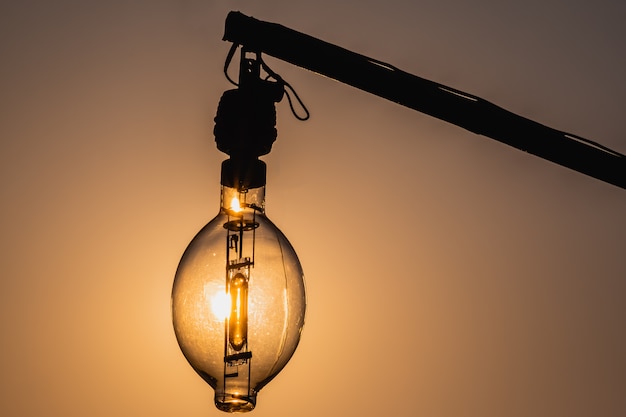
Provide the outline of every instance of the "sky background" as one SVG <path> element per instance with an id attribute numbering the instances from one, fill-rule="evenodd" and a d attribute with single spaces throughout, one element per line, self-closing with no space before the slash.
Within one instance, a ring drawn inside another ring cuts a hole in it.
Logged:
<path id="1" fill-rule="evenodd" d="M 286 26 L 396 66 L 408 72 L 471 93 L 538 122 L 588 138 L 626 154 L 626 25 L 626 4 L 622 1 L 509 0 L 449 1 L 183 1 L 0 1 L 0 381 L 0 415 L 14 417 L 45 416 L 218 416 L 211 389 L 191 369 L 178 349 L 170 319 L 170 290 L 179 259 L 194 234 L 219 211 L 219 153 L 211 133 L 218 100 L 229 85 L 221 71 L 230 44 L 221 41 L 225 18 L 230 9 Z M 308 294 L 307 321 L 299 349 L 282 373 L 260 393 L 254 416 L 376 416 L 481 417 L 626 415 L 626 191 L 269 57 L 265 61 L 295 87 L 313 115 L 308 122 L 297 122 L 284 102 L 278 105 L 278 139 L 268 157 L 267 213 L 295 246 L 305 271 Z"/>

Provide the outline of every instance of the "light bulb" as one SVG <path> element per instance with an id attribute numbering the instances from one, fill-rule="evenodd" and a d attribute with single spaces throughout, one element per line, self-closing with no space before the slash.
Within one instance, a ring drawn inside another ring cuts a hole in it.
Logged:
<path id="1" fill-rule="evenodd" d="M 275 102 L 280 101 L 284 91 L 284 84 L 260 79 L 260 60 L 246 58 L 246 51 L 242 48 L 239 87 L 224 93 L 218 106 L 214 131 L 217 148 L 231 157 L 222 163 L 220 212 L 193 239 L 184 253 L 177 270 L 172 292 L 172 311 L 175 334 L 183 354 L 194 369 L 215 391 L 215 406 L 224 412 L 245 412 L 254 409 L 258 392 L 281 371 L 295 352 L 304 323 L 306 302 L 302 267 L 293 248 L 285 236 L 265 215 L 266 165 L 258 157 L 268 154 L 277 135 Z"/>
<path id="2" fill-rule="evenodd" d="M 292 356 L 298 344 L 303 326 L 306 302 L 302 268 L 294 249 L 282 232 L 266 217 L 264 207 L 265 186 L 251 188 L 222 186 L 220 212 L 194 238 L 186 249 L 178 267 L 172 293 L 172 312 L 175 333 L 182 352 L 192 367 L 215 391 L 215 403 L 218 409 L 229 412 L 251 411 L 255 406 L 257 393 L 280 372 Z"/>

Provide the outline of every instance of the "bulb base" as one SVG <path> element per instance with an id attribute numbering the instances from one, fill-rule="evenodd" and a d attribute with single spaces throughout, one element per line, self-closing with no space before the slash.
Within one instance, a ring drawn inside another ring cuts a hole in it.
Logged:
<path id="1" fill-rule="evenodd" d="M 237 189 L 239 191 L 246 191 L 250 189 L 262 187 L 266 185 L 266 165 L 263 161 L 259 160 L 255 157 L 250 157 L 234 156 L 222 162 L 221 171 L 221 185 L 228 187 Z"/>
<path id="2" fill-rule="evenodd" d="M 235 412 L 247 412 L 251 411 L 255 408 L 256 402 L 256 395 L 250 396 L 243 396 L 231 394 L 220 394 L 222 395 L 215 394 L 215 406 L 221 411 L 234 413 Z"/>

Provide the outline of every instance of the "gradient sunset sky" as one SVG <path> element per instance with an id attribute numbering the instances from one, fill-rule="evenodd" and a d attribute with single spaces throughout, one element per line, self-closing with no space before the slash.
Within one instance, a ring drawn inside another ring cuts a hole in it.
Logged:
<path id="1" fill-rule="evenodd" d="M 0 299 L 0 415 L 10 417 L 221 416 L 213 404 L 213 392 L 188 365 L 176 343 L 170 317 L 171 284 L 182 253 L 196 232 L 219 212 L 219 163 L 227 157 L 215 148 L 212 130 L 218 99 L 230 87 L 221 70 L 230 44 L 221 41 L 226 13 L 233 10 L 291 28 L 391 64 L 407 72 L 471 93 L 543 124 L 594 140 L 626 154 L 626 3 L 622 1 L 509 0 L 213 1 L 25 0 L 0 2 Z M 282 373 L 260 392 L 252 417 L 379 417 L 487 417 L 626 416 L 626 191 L 269 57 L 266 62 L 294 86 L 313 115 L 307 123 L 295 120 L 285 102 L 278 104 L 278 139 L 268 157 L 267 214 L 294 244 L 304 268 L 308 294 L 307 321 L 299 349 Z"/>

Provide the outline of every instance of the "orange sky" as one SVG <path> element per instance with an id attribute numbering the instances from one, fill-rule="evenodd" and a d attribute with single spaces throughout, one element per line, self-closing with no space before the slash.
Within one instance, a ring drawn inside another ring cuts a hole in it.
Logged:
<path id="1" fill-rule="evenodd" d="M 586 137 L 626 154 L 625 4 L 601 0 L 581 6 L 558 0 L 517 2 L 409 1 L 312 2 L 246 1 L 32 1 L 0 3 L 0 191 L 1 195 L 0 416 L 218 416 L 211 389 L 189 368 L 176 343 L 170 319 L 170 288 L 181 254 L 194 235 L 219 209 L 219 162 L 226 157 L 217 151 L 212 138 L 213 118 L 221 92 L 230 87 L 221 71 L 229 45 L 221 41 L 225 16 L 231 9 L 286 26 L 389 63 L 411 73 L 474 94 L 538 122 Z M 582 175 L 341 84 L 269 58 L 266 62 L 294 86 L 312 113 L 310 122 L 297 122 L 284 102 L 278 105 L 278 139 L 268 157 L 267 213 L 295 246 L 306 274 L 308 297 L 307 322 L 299 349 L 283 372 L 260 393 L 254 416 L 399 416 L 460 417 L 625 415 L 626 365 L 626 302 L 626 191 Z"/>

